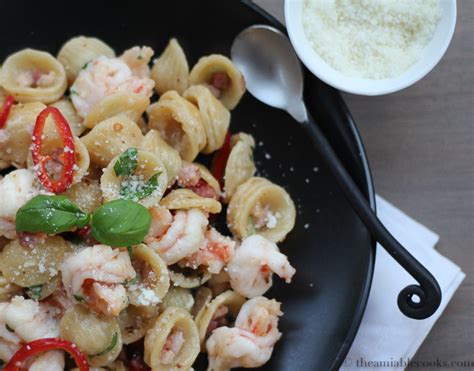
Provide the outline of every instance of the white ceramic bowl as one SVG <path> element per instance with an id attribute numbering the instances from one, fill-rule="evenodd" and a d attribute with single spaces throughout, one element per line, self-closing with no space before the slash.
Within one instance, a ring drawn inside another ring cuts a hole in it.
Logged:
<path id="1" fill-rule="evenodd" d="M 302 20 L 304 0 L 285 0 L 285 17 L 286 25 L 291 42 L 298 56 L 308 69 L 320 79 L 330 85 L 342 91 L 362 95 L 383 95 L 401 90 L 417 82 L 429 73 L 441 59 L 448 47 L 454 32 L 456 20 L 456 0 L 441 0 L 442 17 L 438 24 L 432 39 L 425 48 L 421 59 L 402 74 L 397 77 L 377 80 L 371 79 L 349 77 L 334 69 L 322 59 L 312 47 L 305 34 Z"/>

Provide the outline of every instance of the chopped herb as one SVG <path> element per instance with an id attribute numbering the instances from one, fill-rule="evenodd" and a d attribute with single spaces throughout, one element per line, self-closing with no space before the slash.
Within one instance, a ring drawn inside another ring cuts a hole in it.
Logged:
<path id="1" fill-rule="evenodd" d="M 81 69 L 86 69 L 91 61 L 87 61 L 89 62 L 85 63 Z"/>
<path id="2" fill-rule="evenodd" d="M 43 285 L 37 285 L 35 286 L 31 286 L 28 290 L 28 294 L 32 299 L 39 300 L 41 297 L 42 293 Z"/>
<path id="3" fill-rule="evenodd" d="M 247 228 L 249 231 L 250 235 L 257 234 L 257 231 L 254 223 L 251 217 L 249 217 L 248 220 L 248 228 Z"/>
<path id="4" fill-rule="evenodd" d="M 127 248 L 128 254 L 130 258 L 131 260 L 132 258 L 133 250 L 132 246 L 128 246 Z"/>
<path id="5" fill-rule="evenodd" d="M 112 350 L 116 346 L 118 339 L 118 334 L 119 333 L 115 332 L 112 337 L 112 339 L 110 345 L 102 351 L 98 353 L 89 356 L 92 358 L 93 357 L 97 357 L 102 356 L 106 354 Z"/>
<path id="6" fill-rule="evenodd" d="M 142 54 L 139 54 L 137 58 L 138 60 L 142 60 L 143 58 Z"/>
<path id="7" fill-rule="evenodd" d="M 78 95 L 77 91 L 71 88 L 70 91 L 70 95 L 69 93 L 70 96 L 74 95 Z"/>
<path id="8" fill-rule="evenodd" d="M 73 296 L 76 300 L 76 301 L 80 302 L 84 302 L 86 301 L 85 298 L 79 295 L 74 294 Z"/>
<path id="9" fill-rule="evenodd" d="M 138 164 L 138 152 L 136 148 L 129 148 L 120 155 L 117 161 L 114 166 L 114 171 L 117 176 L 125 176 L 132 175 L 136 169 Z"/>
<path id="10" fill-rule="evenodd" d="M 159 184 L 158 181 L 158 177 L 162 174 L 159 172 L 150 177 L 147 181 L 136 180 L 132 178 L 124 181 L 121 186 L 119 193 L 126 200 L 130 200 L 137 201 L 142 199 L 150 195 L 155 191 Z"/>
<path id="11" fill-rule="evenodd" d="M 139 279 L 138 278 L 138 274 L 137 276 L 130 280 L 125 280 L 122 284 L 126 286 L 128 285 L 132 285 L 137 284 Z"/>
<path id="12" fill-rule="evenodd" d="M 5 325 L 7 330 L 12 333 L 16 331 L 7 324 Z"/>

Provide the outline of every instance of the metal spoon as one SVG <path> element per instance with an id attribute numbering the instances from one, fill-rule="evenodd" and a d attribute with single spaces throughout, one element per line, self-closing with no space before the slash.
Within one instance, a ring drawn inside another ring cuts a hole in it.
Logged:
<path id="1" fill-rule="evenodd" d="M 365 225 L 374 239 L 378 241 L 397 262 L 421 284 L 419 285 L 409 285 L 400 292 L 397 300 L 399 308 L 406 316 L 417 319 L 423 319 L 432 315 L 439 306 L 441 299 L 441 292 L 438 284 L 434 277 L 395 239 L 379 220 L 363 195 L 340 161 L 337 155 L 315 121 L 310 116 L 306 108 L 303 98 L 303 75 L 300 63 L 287 37 L 277 29 L 266 25 L 256 25 L 243 30 L 234 40 L 231 51 L 232 60 L 244 75 L 249 92 L 257 99 L 268 105 L 285 110 L 297 121 L 306 127 L 327 168 L 331 171 L 341 189 L 353 208 Z M 417 301 L 413 300 L 418 297 Z"/>

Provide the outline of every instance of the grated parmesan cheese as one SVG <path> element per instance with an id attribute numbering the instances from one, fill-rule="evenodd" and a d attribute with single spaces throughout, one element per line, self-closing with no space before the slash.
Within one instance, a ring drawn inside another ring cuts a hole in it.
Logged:
<path id="1" fill-rule="evenodd" d="M 153 305 L 155 305 L 161 302 L 161 299 L 156 295 L 155 291 L 141 284 L 138 285 L 130 285 L 128 289 L 131 291 L 137 291 L 138 293 L 137 300 L 138 304 L 146 306 Z"/>
<path id="2" fill-rule="evenodd" d="M 441 8 L 438 0 L 305 0 L 303 15 L 303 24 L 306 36 L 319 56 L 335 69 L 349 76 L 376 79 L 390 78 L 400 75 L 420 59 L 424 48 L 432 38 L 438 22 L 441 18 Z"/>

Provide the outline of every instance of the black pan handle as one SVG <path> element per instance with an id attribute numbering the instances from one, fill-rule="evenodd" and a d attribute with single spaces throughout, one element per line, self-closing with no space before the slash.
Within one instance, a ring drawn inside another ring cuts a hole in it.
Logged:
<path id="1" fill-rule="evenodd" d="M 391 234 L 384 226 L 369 205 L 366 199 L 344 167 L 325 136 L 315 121 L 308 113 L 307 120 L 303 123 L 312 133 L 312 138 L 325 164 L 332 173 L 345 196 L 375 240 L 381 244 L 385 249 L 420 285 L 408 285 L 399 293 L 397 303 L 401 312 L 408 317 L 415 319 L 424 319 L 430 317 L 439 307 L 441 300 L 441 290 L 436 280 L 429 271 L 412 256 Z M 415 302 L 414 297 L 419 297 Z"/>

